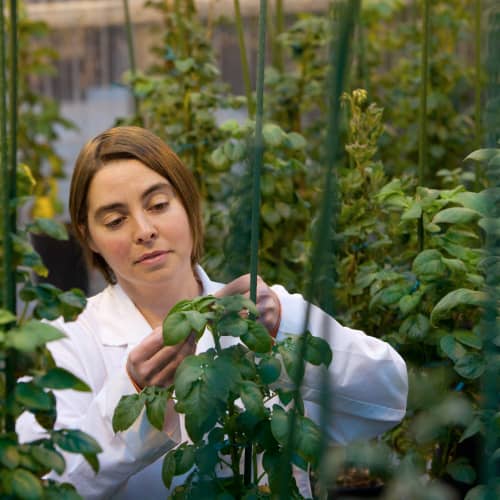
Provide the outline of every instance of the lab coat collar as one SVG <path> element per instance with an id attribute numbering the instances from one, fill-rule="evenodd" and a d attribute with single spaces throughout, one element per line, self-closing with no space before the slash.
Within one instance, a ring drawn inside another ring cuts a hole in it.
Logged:
<path id="1" fill-rule="evenodd" d="M 144 317 L 121 287 L 119 284 L 110 285 L 102 292 L 97 296 L 89 300 L 101 310 L 99 315 L 102 319 L 102 327 L 100 335 L 103 344 L 109 346 L 115 346 L 134 345 L 138 343 L 147 335 L 151 332 L 151 327 Z M 197 264 L 196 271 L 202 286 L 202 295 L 206 295 L 213 294 L 223 286 L 222 284 L 212 281 L 201 267 Z"/>

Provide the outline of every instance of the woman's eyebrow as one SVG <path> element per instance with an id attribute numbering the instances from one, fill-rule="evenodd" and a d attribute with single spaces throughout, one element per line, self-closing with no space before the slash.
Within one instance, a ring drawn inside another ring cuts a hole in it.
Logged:
<path id="1" fill-rule="evenodd" d="M 170 183 L 166 181 L 162 182 L 159 182 L 154 184 L 145 190 L 141 197 L 143 199 L 147 198 L 149 196 L 153 193 L 157 191 L 172 191 L 172 187 Z"/>

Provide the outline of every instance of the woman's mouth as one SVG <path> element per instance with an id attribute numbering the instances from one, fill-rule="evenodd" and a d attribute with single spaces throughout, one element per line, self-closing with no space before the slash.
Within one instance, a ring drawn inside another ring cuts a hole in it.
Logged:
<path id="1" fill-rule="evenodd" d="M 157 263 L 163 260 L 164 258 L 171 251 L 153 251 L 155 252 L 146 253 L 142 255 L 135 261 L 134 260 L 134 264 L 142 264 L 140 263 L 148 264 L 152 264 Z"/>

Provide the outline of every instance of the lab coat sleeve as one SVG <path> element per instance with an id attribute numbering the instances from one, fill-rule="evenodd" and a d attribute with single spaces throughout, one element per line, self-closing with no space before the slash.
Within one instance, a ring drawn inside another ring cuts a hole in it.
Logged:
<path id="1" fill-rule="evenodd" d="M 60 482 L 70 482 L 85 499 L 98 499 L 108 498 L 125 484 L 129 477 L 151 463 L 180 442 L 180 429 L 176 429 L 169 435 L 153 428 L 148 422 L 144 411 L 129 430 L 115 434 L 112 428 L 112 419 L 114 411 L 122 395 L 131 394 L 136 392 L 125 371 L 125 359 L 122 368 L 115 372 L 97 387 L 95 383 L 96 377 L 91 374 L 104 368 L 98 365 L 103 362 L 92 347 L 93 338 L 87 332 L 76 324 L 69 325 L 56 321 L 53 325 L 64 331 L 69 336 L 47 345 L 57 365 L 66 369 L 89 384 L 93 392 L 80 392 L 72 390 L 61 390 L 55 391 L 57 403 L 57 419 L 55 428 L 78 429 L 87 433 L 96 439 L 104 451 L 98 455 L 101 470 L 96 475 L 81 454 L 65 453 L 66 469 L 62 477 L 53 472 L 47 476 Z M 17 428 L 21 441 L 25 442 L 35 440 L 47 436 L 45 430 L 39 426 L 31 413 L 26 412 L 18 419 Z"/>
<path id="2" fill-rule="evenodd" d="M 319 308 L 311 304 L 310 314 L 307 328 L 312 335 L 324 338 L 329 344 L 332 350 L 332 361 L 328 369 L 307 364 L 301 390 L 308 416 L 319 423 L 322 397 L 321 390 L 322 383 L 327 382 L 329 400 L 328 437 L 336 443 L 345 444 L 357 439 L 367 439 L 379 435 L 397 424 L 405 416 L 408 385 L 406 365 L 402 358 L 388 343 L 365 334 L 361 331 L 348 328 L 343 326 Z M 286 334 L 302 334 L 306 315 L 307 303 L 300 294 L 289 294 L 281 285 L 276 285 L 271 288 L 278 294 L 282 307 L 282 317 L 277 340 L 283 339 Z"/>

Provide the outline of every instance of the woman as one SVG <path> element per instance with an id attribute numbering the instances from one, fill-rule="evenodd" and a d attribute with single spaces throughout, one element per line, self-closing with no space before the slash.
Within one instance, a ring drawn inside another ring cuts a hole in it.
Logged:
<path id="1" fill-rule="evenodd" d="M 202 252 L 202 229 L 199 196 L 191 174 L 169 147 L 153 134 L 139 127 L 117 127 L 98 135 L 83 148 L 77 160 L 71 184 L 70 211 L 75 232 L 93 264 L 101 270 L 110 284 L 104 291 L 89 299 L 87 306 L 76 321 L 65 323 L 61 318 L 53 323 L 67 334 L 67 338 L 48 345 L 56 362 L 88 383 L 93 392 L 57 391 L 57 427 L 78 428 L 94 436 L 104 450 L 99 456 L 100 470 L 96 476 L 81 455 L 66 454 L 67 467 L 63 476 L 53 478 L 73 483 L 84 498 L 137 498 L 139 494 L 150 498 L 165 497 L 165 490 L 161 481 L 161 456 L 187 438 L 182 421 L 170 405 L 167 409 L 163 433 L 152 428 L 143 414 L 126 432 L 114 434 L 111 423 L 114 410 L 121 396 L 150 385 L 166 386 L 172 383 L 176 368 L 186 356 L 210 348 L 211 335 L 203 335 L 196 346 L 190 338 L 179 346 L 163 347 L 161 329 L 162 320 L 176 302 L 203 294 L 228 295 L 249 292 L 249 276 L 243 276 L 225 286 L 211 281 L 198 263 Z M 407 391 L 406 369 L 403 360 L 387 343 L 342 326 L 318 308 L 312 306 L 308 327 L 315 336 L 327 331 L 333 354 L 329 375 L 333 397 L 329 436 L 334 442 L 345 443 L 356 438 L 371 438 L 393 426 L 404 417 Z M 306 303 L 300 295 L 291 295 L 281 286 L 269 287 L 260 279 L 257 296 L 260 319 L 272 335 L 299 334 L 303 328 Z M 319 368 L 307 370 L 303 386 L 303 395 L 308 414 L 313 418 L 319 414 Z M 19 432 L 23 440 L 37 439 L 44 432 L 28 413 L 19 418 Z"/>

